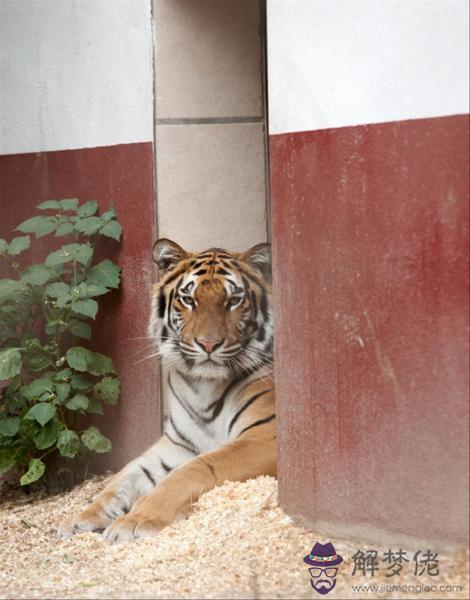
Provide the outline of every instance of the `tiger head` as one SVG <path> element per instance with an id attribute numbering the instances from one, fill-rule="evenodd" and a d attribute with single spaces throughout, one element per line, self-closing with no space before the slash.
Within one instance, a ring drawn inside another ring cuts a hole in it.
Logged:
<path id="1" fill-rule="evenodd" d="M 233 253 L 215 247 L 197 254 L 187 252 L 177 244 L 167 239 L 159 239 L 154 246 L 154 258 L 159 268 L 161 279 L 154 289 L 149 334 L 155 339 L 162 359 L 169 366 L 176 366 L 192 376 L 213 379 L 224 379 L 252 372 L 272 362 L 273 329 L 272 322 L 270 274 L 271 266 L 269 244 L 259 244 L 244 253 Z"/>

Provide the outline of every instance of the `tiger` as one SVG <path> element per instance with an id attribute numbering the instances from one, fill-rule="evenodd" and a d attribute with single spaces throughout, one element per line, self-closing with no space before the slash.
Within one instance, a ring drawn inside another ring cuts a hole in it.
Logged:
<path id="1" fill-rule="evenodd" d="M 276 421 L 273 368 L 273 320 L 270 245 L 261 243 L 244 252 L 230 252 L 220 248 L 213 248 L 197 253 L 188 252 L 175 242 L 164 238 L 155 243 L 153 253 L 160 277 L 152 292 L 149 335 L 156 343 L 168 389 L 168 413 L 162 437 L 145 452 L 118 472 L 85 510 L 64 520 L 59 527 L 59 534 L 63 539 L 83 531 L 99 531 L 107 542 L 115 544 L 154 535 L 164 527 L 187 516 L 201 495 L 226 481 L 242 481 L 262 475 L 277 476 Z"/>

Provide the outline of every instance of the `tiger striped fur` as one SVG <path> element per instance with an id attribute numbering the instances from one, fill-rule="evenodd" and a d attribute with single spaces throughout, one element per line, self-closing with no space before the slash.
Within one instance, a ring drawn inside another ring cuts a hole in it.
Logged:
<path id="1" fill-rule="evenodd" d="M 114 543 L 152 535 L 168 524 L 187 515 L 200 495 L 227 480 L 243 480 L 263 474 L 276 475 L 276 441 L 272 362 L 273 333 L 270 278 L 270 253 L 268 244 L 260 244 L 244 253 L 232 253 L 216 248 L 197 254 L 190 254 L 173 242 L 163 239 L 155 243 L 154 256 L 163 277 L 154 289 L 149 333 L 156 341 L 168 383 L 169 413 L 164 434 L 156 444 L 121 470 L 87 509 L 63 522 L 58 532 L 64 538 L 81 531 L 103 530 L 103 538 Z"/>

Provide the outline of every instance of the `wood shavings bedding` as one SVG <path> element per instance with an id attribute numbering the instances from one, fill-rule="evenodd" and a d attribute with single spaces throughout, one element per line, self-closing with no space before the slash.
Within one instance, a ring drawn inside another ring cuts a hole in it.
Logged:
<path id="1" fill-rule="evenodd" d="M 128 545 L 108 546 L 98 534 L 84 533 L 67 540 L 58 540 L 55 530 L 62 517 L 84 507 L 104 485 L 105 480 L 96 477 L 76 487 L 72 492 L 48 497 L 37 495 L 29 498 L 20 492 L 5 498 L 0 505 L 0 598 L 101 598 L 320 598 L 311 587 L 306 566 L 301 560 L 317 539 L 315 533 L 294 525 L 277 504 L 277 483 L 272 477 L 262 477 L 243 483 L 227 483 L 203 496 L 190 517 L 167 528 L 154 538 L 138 540 Z M 346 558 L 339 572 L 336 587 L 328 598 L 374 597 L 387 598 L 415 598 L 411 593 L 353 593 L 351 586 L 364 583 L 390 584 L 390 580 L 381 575 L 372 581 L 352 575 L 351 556 L 362 545 L 332 540 L 337 551 Z M 440 557 L 441 575 L 437 578 L 420 576 L 418 584 L 439 584 L 463 585 L 463 592 L 419 594 L 424 598 L 468 598 L 468 554 Z M 418 579 L 402 577 L 392 583 L 416 583 Z"/>

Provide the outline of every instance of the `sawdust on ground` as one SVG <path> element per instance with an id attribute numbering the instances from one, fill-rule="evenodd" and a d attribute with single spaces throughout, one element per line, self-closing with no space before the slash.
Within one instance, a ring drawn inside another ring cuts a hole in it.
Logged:
<path id="1" fill-rule="evenodd" d="M 320 598 L 310 585 L 307 569 L 302 560 L 318 537 L 313 532 L 296 526 L 277 504 L 277 482 L 271 477 L 262 477 L 243 483 L 228 483 L 202 496 L 190 517 L 167 528 L 154 538 L 138 540 L 130 545 L 110 546 L 103 542 L 99 534 L 84 533 L 67 540 L 59 540 L 56 535 L 57 525 L 62 517 L 84 507 L 104 485 L 103 478 L 96 477 L 76 487 L 72 492 L 49 497 L 38 495 L 28 497 L 19 493 L 5 497 L 0 505 L 0 598 L 88 599 L 123 598 Z M 334 540 L 336 551 L 345 558 L 338 575 L 336 588 L 329 594 L 328 598 L 469 598 L 468 554 L 440 555 L 440 573 L 438 577 L 405 575 L 389 579 L 382 573 L 372 579 L 352 575 L 352 555 L 362 545 Z M 381 585 L 462 585 L 463 592 L 440 589 L 435 592 L 353 591 L 351 586 L 369 583 Z"/>

